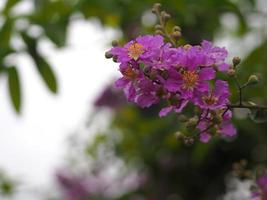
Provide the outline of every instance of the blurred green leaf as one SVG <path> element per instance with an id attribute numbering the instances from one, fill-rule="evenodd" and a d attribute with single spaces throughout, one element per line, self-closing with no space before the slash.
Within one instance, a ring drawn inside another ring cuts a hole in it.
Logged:
<path id="1" fill-rule="evenodd" d="M 2 26 L 0 30 L 0 37 L 1 45 L 1 49 L 8 48 L 9 46 L 10 40 L 12 35 L 13 25 L 13 20 L 7 19 Z"/>
<path id="2" fill-rule="evenodd" d="M 49 89 L 54 93 L 57 93 L 58 88 L 57 83 L 56 77 L 51 67 L 47 61 L 41 56 L 37 50 L 37 40 L 29 36 L 25 33 L 21 33 L 21 35 L 27 47 L 28 51 L 32 58 L 35 63 L 37 69 L 39 73 Z"/>
<path id="3" fill-rule="evenodd" d="M 11 99 L 13 106 L 15 109 L 17 113 L 19 113 L 21 109 L 21 94 L 20 79 L 17 71 L 15 67 L 9 67 L 7 71 L 8 73 L 8 81 L 9 91 Z"/>

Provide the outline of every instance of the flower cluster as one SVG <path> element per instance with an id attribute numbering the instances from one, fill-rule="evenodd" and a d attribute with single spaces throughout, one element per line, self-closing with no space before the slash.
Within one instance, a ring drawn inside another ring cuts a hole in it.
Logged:
<path id="1" fill-rule="evenodd" d="M 228 53 L 226 49 L 214 46 L 211 42 L 205 40 L 199 45 L 192 46 L 186 45 L 178 47 L 174 47 L 169 43 L 164 43 L 164 38 L 160 35 L 144 35 L 136 38 L 123 46 L 116 46 L 106 53 L 108 57 L 113 57 L 114 61 L 120 63 L 119 70 L 123 76 L 115 82 L 116 87 L 122 88 L 129 102 L 133 102 L 144 108 L 163 101 L 167 105 L 160 110 L 159 115 L 161 117 L 165 116 L 172 111 L 180 113 L 188 106 L 192 105 L 198 109 L 198 115 L 193 117 L 190 121 L 198 131 L 197 135 L 202 142 L 208 142 L 213 134 L 219 134 L 227 137 L 231 137 L 236 134 L 236 130 L 230 122 L 232 114 L 228 106 L 230 93 L 227 82 L 218 78 L 217 73 L 224 73 L 229 70 L 230 65 L 225 62 Z"/>

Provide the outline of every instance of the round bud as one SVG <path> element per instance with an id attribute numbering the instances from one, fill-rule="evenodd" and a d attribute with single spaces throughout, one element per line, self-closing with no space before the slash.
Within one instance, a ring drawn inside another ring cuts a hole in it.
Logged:
<path id="1" fill-rule="evenodd" d="M 112 46 L 114 47 L 118 46 L 118 41 L 114 40 L 112 42 Z"/>
<path id="2" fill-rule="evenodd" d="M 157 24 L 156 26 L 155 24 L 155 29 L 158 30 L 163 30 L 163 27 L 161 25 Z"/>
<path id="3" fill-rule="evenodd" d="M 241 61 L 240 57 L 234 57 L 232 60 L 233 65 L 236 66 L 241 62 Z"/>
<path id="4" fill-rule="evenodd" d="M 189 146 L 193 144 L 194 142 L 194 138 L 192 137 L 186 137 L 185 135 L 184 139 L 184 143 Z"/>
<path id="5" fill-rule="evenodd" d="M 113 56 L 113 58 L 112 56 L 113 62 L 118 62 L 118 60 L 117 56 Z"/>
<path id="6" fill-rule="evenodd" d="M 169 15 L 166 11 L 161 11 L 161 16 L 164 21 L 168 20 L 169 18 L 170 20 L 171 15 L 170 17 L 170 13 Z"/>
<path id="7" fill-rule="evenodd" d="M 251 75 L 248 80 L 247 83 L 247 85 L 254 85 L 258 83 L 259 82 L 259 78 L 255 75 Z"/>
<path id="8" fill-rule="evenodd" d="M 177 40 L 181 38 L 182 35 L 181 32 L 177 31 L 174 32 L 170 35 L 175 39 Z"/>
<path id="9" fill-rule="evenodd" d="M 186 126 L 187 129 L 190 130 L 190 131 L 195 129 L 198 122 L 198 118 L 196 117 L 192 117 L 194 118 L 191 118 L 187 121 Z"/>
<path id="10" fill-rule="evenodd" d="M 179 31 L 177 32 L 181 32 L 181 28 L 178 26 L 174 26 L 172 31 L 174 32 Z"/>
<path id="11" fill-rule="evenodd" d="M 185 136 L 184 136 L 182 132 L 178 131 L 175 133 L 175 138 L 178 140 L 184 139 Z"/>
<path id="12" fill-rule="evenodd" d="M 159 12 L 161 7 L 161 4 L 159 3 L 155 3 L 152 8 L 152 12 L 155 13 Z"/>
<path id="13" fill-rule="evenodd" d="M 110 52 L 106 52 L 105 55 L 106 58 L 109 59 L 113 57 L 113 56 Z"/>
<path id="14" fill-rule="evenodd" d="M 160 35 L 164 35 L 164 34 L 161 30 L 157 30 L 156 29 L 155 34 Z"/>
<path id="15" fill-rule="evenodd" d="M 228 75 L 232 77 L 233 76 L 235 76 L 236 71 L 232 68 L 230 68 L 227 72 Z"/>

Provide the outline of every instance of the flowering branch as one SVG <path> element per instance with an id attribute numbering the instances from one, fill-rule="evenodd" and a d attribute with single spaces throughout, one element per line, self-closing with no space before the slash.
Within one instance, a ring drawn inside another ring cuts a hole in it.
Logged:
<path id="1" fill-rule="evenodd" d="M 236 68 L 241 61 L 239 57 L 234 57 L 231 65 L 227 64 L 226 60 L 228 52 L 225 48 L 215 46 L 210 42 L 205 40 L 199 45 L 193 46 L 189 44 L 181 46 L 177 46 L 179 40 L 181 36 L 181 29 L 178 25 L 173 27 L 172 33 L 168 33 L 166 25 L 171 15 L 165 11 L 161 11 L 161 4 L 155 4 L 151 10 L 159 17 L 159 23 L 154 27 L 156 28 L 155 35 L 148 35 L 140 36 L 121 47 L 114 43 L 112 49 L 106 53 L 106 58 L 113 58 L 114 61 L 120 63 L 119 69 L 122 75 L 115 83 L 116 86 L 123 89 L 128 101 L 136 103 L 142 108 L 149 107 L 154 104 L 164 101 L 167 105 L 161 109 L 158 116 L 162 117 L 173 111 L 181 116 L 181 122 L 184 122 L 185 133 L 177 132 L 177 138 L 181 139 L 187 144 L 192 144 L 196 138 L 203 142 L 207 142 L 215 135 L 220 135 L 226 137 L 232 137 L 237 134 L 235 127 L 231 124 L 232 112 L 233 108 L 247 108 L 253 110 L 265 110 L 267 107 L 258 105 L 251 103 L 248 105 L 243 103 L 243 89 L 251 85 L 258 83 L 258 77 L 252 74 L 246 83 L 242 85 L 239 81 L 236 72 Z M 231 94 L 229 89 L 228 82 L 219 78 L 218 74 L 227 74 L 235 81 L 239 95 L 239 99 L 237 104 L 231 104 L 229 98 Z M 182 114 L 185 107 L 193 104 L 195 111 L 190 118 Z"/>

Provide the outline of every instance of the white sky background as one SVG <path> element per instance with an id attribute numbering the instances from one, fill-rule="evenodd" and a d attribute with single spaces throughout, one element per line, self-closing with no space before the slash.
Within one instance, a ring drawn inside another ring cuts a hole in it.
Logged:
<path id="1" fill-rule="evenodd" d="M 45 185 L 51 179 L 55 169 L 59 164 L 62 159 L 64 154 L 66 138 L 71 132 L 76 130 L 83 121 L 92 107 L 92 103 L 97 95 L 118 73 L 112 61 L 105 59 L 104 55 L 105 51 L 109 48 L 108 43 L 117 35 L 114 30 L 102 28 L 96 21 L 92 21 L 87 22 L 80 20 L 72 23 L 69 29 L 68 46 L 61 50 L 56 49 L 47 41 L 42 42 L 41 47 L 42 52 L 46 55 L 56 73 L 59 85 L 59 93 L 56 95 L 51 94 L 44 84 L 32 63 L 31 59 L 23 55 L 16 57 L 15 63 L 18 64 L 20 73 L 23 93 L 23 102 L 21 115 L 17 115 L 14 111 L 10 103 L 7 86 L 7 82 L 5 77 L 1 76 L 0 83 L 0 168 L 4 169 L 12 176 L 21 179 L 31 186 Z"/>

